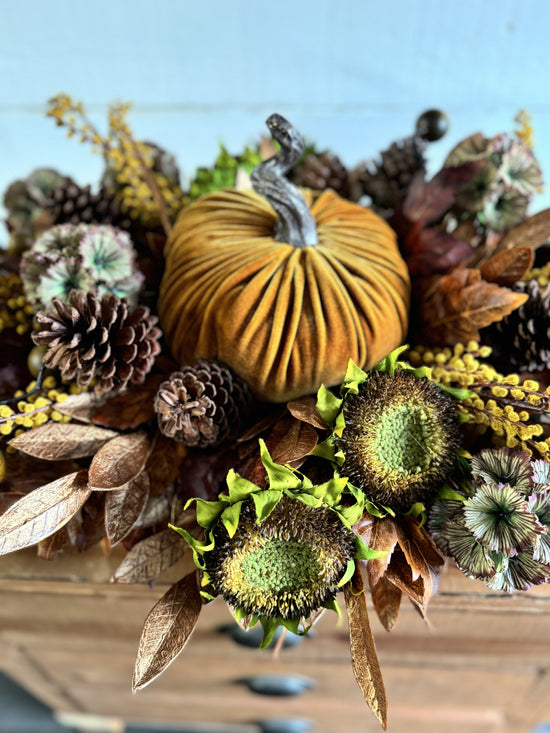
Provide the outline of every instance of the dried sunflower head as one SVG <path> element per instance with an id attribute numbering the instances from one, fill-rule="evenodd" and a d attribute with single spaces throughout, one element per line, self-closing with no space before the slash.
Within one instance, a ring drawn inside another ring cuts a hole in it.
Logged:
<path id="1" fill-rule="evenodd" d="M 185 530 L 174 527 L 192 547 L 196 564 L 202 571 L 202 592 L 206 599 L 221 595 L 230 605 L 237 621 L 245 621 L 250 626 L 259 621 L 264 629 L 263 647 L 269 644 L 277 628 L 282 625 L 296 633 L 308 626 L 308 620 L 323 607 L 335 607 L 335 594 L 352 578 L 356 559 L 370 559 L 380 554 L 369 549 L 352 530 L 352 525 L 361 517 L 364 508 L 361 493 L 353 490 L 348 494 L 347 479 L 334 478 L 321 485 L 314 485 L 307 477 L 273 462 L 265 446 L 261 442 L 261 457 L 268 477 L 265 488 L 259 487 L 230 470 L 227 478 L 228 494 L 222 494 L 213 502 L 195 498 L 197 523 L 204 528 L 204 539 L 198 541 Z"/>
<path id="2" fill-rule="evenodd" d="M 331 420 L 322 402 L 326 395 L 321 393 L 318 406 L 324 418 L 334 425 L 332 440 L 335 449 L 333 455 L 340 474 L 348 478 L 352 484 L 361 490 L 370 501 L 396 512 L 408 511 L 417 501 L 424 503 L 438 491 L 454 468 L 460 444 L 460 434 L 454 401 L 448 392 L 430 380 L 426 371 L 413 370 L 405 363 L 396 361 L 402 348 L 397 350 L 367 373 L 352 365 L 342 386 L 342 400 L 333 399 L 336 415 Z"/>

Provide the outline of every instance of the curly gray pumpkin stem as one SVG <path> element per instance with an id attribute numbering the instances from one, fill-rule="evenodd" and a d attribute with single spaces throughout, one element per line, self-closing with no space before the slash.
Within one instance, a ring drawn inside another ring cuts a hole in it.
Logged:
<path id="1" fill-rule="evenodd" d="M 252 188 L 259 194 L 267 199 L 278 215 L 274 237 L 276 241 L 288 243 L 296 247 L 314 246 L 318 243 L 316 223 L 305 200 L 297 187 L 287 179 L 286 175 L 300 158 L 304 149 L 304 140 L 298 132 L 285 118 L 278 114 L 273 114 L 267 119 L 266 123 L 274 139 L 281 145 L 281 149 L 271 158 L 258 164 L 251 173 Z"/>

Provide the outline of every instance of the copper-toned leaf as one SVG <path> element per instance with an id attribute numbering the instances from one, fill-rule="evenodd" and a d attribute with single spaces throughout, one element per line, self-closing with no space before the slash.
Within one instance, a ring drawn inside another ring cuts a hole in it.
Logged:
<path id="1" fill-rule="evenodd" d="M 52 535 L 38 543 L 37 552 L 38 557 L 49 561 L 54 560 L 56 556 L 64 547 L 68 540 L 67 524 Z"/>
<path id="2" fill-rule="evenodd" d="M 310 425 L 301 421 L 293 420 L 288 431 L 279 442 L 274 445 L 271 454 L 273 461 L 282 465 L 299 461 L 309 455 L 318 443 L 318 435 L 315 429 Z"/>
<path id="3" fill-rule="evenodd" d="M 316 400 L 313 396 L 309 395 L 291 401 L 287 403 L 287 407 L 290 412 L 295 418 L 322 430 L 328 430 L 329 426 L 325 422 L 321 416 L 316 406 Z"/>
<path id="4" fill-rule="evenodd" d="M 113 546 L 122 540 L 131 531 L 145 507 L 148 499 L 150 482 L 149 475 L 146 471 L 142 471 L 124 487 L 107 493 L 105 504 L 105 526 L 107 538 Z"/>
<path id="5" fill-rule="evenodd" d="M 132 548 L 114 574 L 113 581 L 127 583 L 146 582 L 155 578 L 182 558 L 186 553 L 190 552 L 189 545 L 173 529 L 167 529 L 140 541 Z"/>
<path id="6" fill-rule="evenodd" d="M 132 687 L 134 691 L 144 688 L 165 670 L 184 648 L 192 633 L 198 620 L 202 606 L 202 602 L 197 583 L 196 572 L 192 572 L 171 587 L 151 610 L 145 622 L 139 646 L 132 683 Z"/>
<path id="7" fill-rule="evenodd" d="M 377 584 L 384 574 L 390 561 L 393 550 L 397 542 L 397 529 L 393 518 L 388 516 L 383 518 L 374 518 L 370 532 L 369 540 L 368 544 L 371 549 L 384 552 L 386 554 L 378 558 L 370 560 L 366 563 L 369 580 L 371 587 Z"/>
<path id="8" fill-rule="evenodd" d="M 80 394 L 71 395 L 62 402 L 56 403 L 54 406 L 57 411 L 74 419 L 84 422 L 91 422 L 93 416 L 106 400 L 105 396 L 99 396 L 92 392 L 84 392 Z"/>
<path id="9" fill-rule="evenodd" d="M 91 494 L 87 484 L 87 471 L 80 471 L 59 479 L 34 490 L 22 498 L 0 517 L 0 554 L 6 554 L 37 543 L 51 535 L 65 525 L 75 513 L 79 510 Z"/>
<path id="10" fill-rule="evenodd" d="M 445 560 L 431 538 L 423 527 L 411 516 L 402 516 L 396 524 L 398 543 L 412 572 L 413 580 L 421 576 L 423 583 L 422 609 L 425 614 L 429 601 L 437 590 L 440 576 L 440 570 Z"/>
<path id="11" fill-rule="evenodd" d="M 527 247 L 535 249 L 545 243 L 550 237 L 550 209 L 546 209 L 530 217 L 515 226 L 504 235 L 499 242 L 498 247 L 498 251 L 519 247 Z"/>
<path id="12" fill-rule="evenodd" d="M 398 617 L 402 595 L 402 590 L 389 581 L 386 576 L 382 576 L 375 585 L 370 585 L 372 603 L 375 611 L 380 621 L 386 630 L 390 631 L 393 627 Z"/>
<path id="13" fill-rule="evenodd" d="M 400 549 L 396 549 L 393 554 L 385 575 L 386 580 L 392 583 L 400 589 L 413 603 L 416 608 L 420 611 L 422 615 L 425 615 L 424 600 L 424 582 L 422 577 L 413 578 L 412 570 L 403 553 Z"/>
<path id="14" fill-rule="evenodd" d="M 54 461 L 86 457 L 94 455 L 102 446 L 117 436 L 116 432 L 90 425 L 51 422 L 14 437 L 9 442 L 12 447 L 36 458 Z"/>
<path id="15" fill-rule="evenodd" d="M 144 423 L 156 418 L 153 404 L 155 395 L 161 382 L 165 380 L 166 376 L 162 374 L 150 374 L 143 385 L 136 385 L 129 389 L 110 397 L 93 415 L 93 422 L 99 425 L 120 430 L 135 429 Z"/>
<path id="16" fill-rule="evenodd" d="M 359 568 L 356 568 L 352 581 L 344 586 L 344 594 L 348 618 L 350 634 L 350 647 L 354 674 L 366 701 L 384 729 L 387 723 L 387 708 L 386 695 L 374 641 L 368 617 L 365 592 Z"/>
<path id="17" fill-rule="evenodd" d="M 526 294 L 517 293 L 481 279 L 479 270 L 458 268 L 450 273 L 432 279 L 431 283 L 426 285 L 423 295 L 424 299 L 418 308 L 423 327 L 423 336 L 431 343 L 451 345 L 458 343 L 466 343 L 471 340 L 479 340 L 479 329 L 503 318 L 524 303 L 527 298 Z"/>
<path id="18" fill-rule="evenodd" d="M 120 488 L 136 477 L 144 468 L 151 449 L 151 444 L 147 434 L 143 431 L 122 435 L 118 435 L 103 446 L 96 454 L 91 463 L 89 471 L 89 479 L 90 487 L 95 490 L 111 490 Z"/>
<path id="19" fill-rule="evenodd" d="M 150 527 L 161 522 L 166 526 L 172 518 L 171 513 L 172 502 L 170 497 L 163 493 L 156 495 L 149 495 L 148 500 L 142 512 L 134 524 L 134 528 L 141 528 Z"/>
<path id="20" fill-rule="evenodd" d="M 522 279 L 531 268 L 534 260 L 534 251 L 527 247 L 518 247 L 513 249 L 498 252 L 488 259 L 480 268 L 480 272 L 483 279 L 501 286 L 511 286 Z"/>

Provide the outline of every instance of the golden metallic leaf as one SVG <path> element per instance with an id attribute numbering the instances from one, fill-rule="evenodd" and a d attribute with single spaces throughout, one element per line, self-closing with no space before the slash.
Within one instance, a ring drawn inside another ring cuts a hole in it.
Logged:
<path id="1" fill-rule="evenodd" d="M 49 561 L 53 560 L 62 549 L 67 542 L 69 538 L 67 529 L 67 525 L 65 525 L 47 538 L 38 542 L 37 553 L 38 557 Z"/>
<path id="2" fill-rule="evenodd" d="M 147 434 L 143 431 L 133 433 L 118 435 L 103 446 L 96 454 L 91 463 L 89 471 L 89 484 L 92 489 L 106 491 L 121 488 L 141 473 L 145 465 L 151 449 L 151 444 Z"/>
<path id="3" fill-rule="evenodd" d="M 173 529 L 167 529 L 142 540 L 132 547 L 121 564 L 117 569 L 113 577 L 113 581 L 127 583 L 146 582 L 154 579 L 164 571 L 176 563 L 187 553 L 191 551 L 186 542 Z"/>
<path id="4" fill-rule="evenodd" d="M 352 582 L 344 585 L 344 594 L 350 630 L 350 645 L 353 669 L 355 677 L 367 703 L 385 730 L 387 723 L 387 706 L 386 695 L 373 637 L 368 617 L 365 593 L 360 571 L 357 566 Z"/>
<path id="5" fill-rule="evenodd" d="M 105 526 L 107 537 L 113 546 L 122 540 L 133 528 L 145 507 L 149 496 L 150 480 L 147 471 L 143 471 L 124 487 L 107 493 L 105 505 Z"/>
<path id="6" fill-rule="evenodd" d="M 430 598 L 437 592 L 440 576 L 440 570 L 445 560 L 426 531 L 412 516 L 402 516 L 396 524 L 398 543 L 412 572 L 413 581 L 420 577 L 423 582 L 422 610 L 425 614 Z"/>
<path id="7" fill-rule="evenodd" d="M 56 480 L 32 491 L 17 502 L 0 517 L 0 555 L 9 553 L 37 543 L 52 535 L 67 523 L 89 497 L 91 492 L 87 485 L 87 471 L 80 471 Z"/>
<path id="8" fill-rule="evenodd" d="M 146 619 L 139 645 L 132 684 L 132 689 L 136 691 L 143 688 L 155 679 L 170 665 L 183 649 L 188 641 L 197 623 L 203 605 L 197 584 L 196 572 L 192 572 L 171 587 L 153 608 Z"/>
<path id="9" fill-rule="evenodd" d="M 386 576 L 382 576 L 375 585 L 370 585 L 371 597 L 374 609 L 380 621 L 386 630 L 390 631 L 393 627 L 398 617 L 402 595 L 402 590 L 388 580 Z"/>
<path id="10" fill-rule="evenodd" d="M 498 251 L 518 247 L 529 247 L 535 249 L 545 243 L 550 237 L 550 209 L 546 209 L 532 216 L 529 217 L 508 231 L 500 240 L 498 244 Z"/>
<path id="11" fill-rule="evenodd" d="M 83 392 L 83 393 L 68 396 L 63 402 L 56 403 L 54 406 L 57 411 L 74 419 L 86 422 L 92 422 L 93 416 L 97 411 L 105 402 L 105 396 L 99 396 L 92 392 Z"/>
<path id="12" fill-rule="evenodd" d="M 379 518 L 374 517 L 370 528 L 368 542 L 369 547 L 374 550 L 385 552 L 386 554 L 380 557 L 368 561 L 366 565 L 370 586 L 375 586 L 383 576 L 390 561 L 393 550 L 397 542 L 397 530 L 394 519 L 389 517 Z"/>
<path id="13" fill-rule="evenodd" d="M 118 435 L 116 432 L 95 426 L 65 423 L 66 424 L 51 422 L 14 437 L 8 442 L 12 447 L 36 458 L 53 461 L 82 458 L 94 455 L 100 448 Z"/>

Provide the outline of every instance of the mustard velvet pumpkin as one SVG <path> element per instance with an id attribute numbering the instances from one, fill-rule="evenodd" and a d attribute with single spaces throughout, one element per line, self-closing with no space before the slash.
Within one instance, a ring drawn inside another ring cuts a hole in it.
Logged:
<path id="1" fill-rule="evenodd" d="M 183 365 L 200 358 L 221 360 L 247 381 L 259 399 L 278 402 L 315 392 L 322 383 L 329 387 L 341 382 L 350 359 L 367 370 L 405 340 L 409 294 L 408 270 L 400 255 L 393 230 L 376 214 L 327 190 L 319 195 L 309 190 L 301 190 L 306 208 L 314 223 L 317 244 L 298 246 L 274 239 L 279 217 L 268 201 L 254 191 L 226 189 L 204 196 L 182 211 L 165 246 L 166 269 L 161 285 L 158 307 L 161 324 L 174 357 Z"/>

